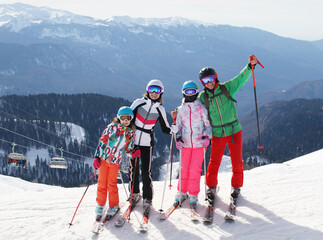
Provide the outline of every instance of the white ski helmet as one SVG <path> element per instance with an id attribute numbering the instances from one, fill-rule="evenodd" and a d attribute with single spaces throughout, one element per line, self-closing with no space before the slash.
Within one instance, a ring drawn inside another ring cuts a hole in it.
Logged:
<path id="1" fill-rule="evenodd" d="M 150 81 L 149 82 L 146 87 L 146 91 L 148 91 L 148 88 L 151 86 L 159 86 L 161 89 L 161 93 L 165 92 L 164 91 L 164 87 L 161 81 L 157 79 L 154 79 Z"/>

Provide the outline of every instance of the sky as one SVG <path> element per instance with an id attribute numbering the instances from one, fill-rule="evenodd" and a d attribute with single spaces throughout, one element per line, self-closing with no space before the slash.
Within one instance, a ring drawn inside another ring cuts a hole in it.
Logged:
<path id="1" fill-rule="evenodd" d="M 242 27 L 255 27 L 285 37 L 310 41 L 323 39 L 323 13 L 322 15 L 323 4 L 323 0 L 219 0 L 19 0 L 1 0 L 2 4 L 19 2 L 29 4 L 36 6 L 46 6 L 57 9 L 63 9 L 78 14 L 102 19 L 106 19 L 113 16 L 123 16 L 151 18 L 154 17 L 170 17 L 177 16 L 209 23 L 221 24 L 225 24 Z"/>

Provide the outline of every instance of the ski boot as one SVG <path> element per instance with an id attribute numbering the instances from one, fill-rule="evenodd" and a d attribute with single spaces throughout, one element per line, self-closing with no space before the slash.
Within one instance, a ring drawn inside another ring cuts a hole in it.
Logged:
<path id="1" fill-rule="evenodd" d="M 150 209 L 152 204 L 152 200 L 146 199 L 144 199 L 143 202 L 143 215 L 147 217 L 147 218 L 149 217 Z"/>
<path id="2" fill-rule="evenodd" d="M 96 207 L 95 213 L 96 211 L 96 220 L 98 223 L 101 219 L 103 214 L 104 207 L 106 206 L 102 206 L 98 205 Z"/>
<path id="3" fill-rule="evenodd" d="M 240 188 L 236 188 L 232 187 L 231 193 L 231 197 L 234 199 L 237 199 L 240 194 Z"/>
<path id="4" fill-rule="evenodd" d="M 198 196 L 196 195 L 190 195 L 190 200 L 189 198 L 190 202 L 190 207 L 195 210 L 197 205 L 198 200 Z"/>
<path id="5" fill-rule="evenodd" d="M 207 190 L 206 195 L 209 206 L 215 207 L 214 206 L 215 200 L 216 190 L 217 186 L 213 187 L 209 187 Z"/>
<path id="6" fill-rule="evenodd" d="M 175 201 L 173 205 L 176 206 L 180 205 L 183 201 L 186 197 L 187 199 L 187 194 L 185 193 L 183 193 L 179 191 L 179 193 L 178 191 L 175 197 Z"/>
<path id="7" fill-rule="evenodd" d="M 141 198 L 141 197 L 140 193 L 133 193 L 132 200 L 132 205 L 131 203 L 132 206 L 130 207 L 134 208 L 137 203 Z"/>

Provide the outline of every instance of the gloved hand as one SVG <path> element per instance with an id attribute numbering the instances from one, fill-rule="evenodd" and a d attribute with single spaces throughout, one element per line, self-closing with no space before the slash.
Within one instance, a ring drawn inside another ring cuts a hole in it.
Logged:
<path id="1" fill-rule="evenodd" d="M 209 143 L 210 145 L 210 140 L 208 136 L 203 136 L 202 139 L 202 145 L 204 148 L 208 147 Z"/>
<path id="2" fill-rule="evenodd" d="M 173 134 L 176 134 L 178 132 L 178 128 L 177 125 L 173 124 L 172 124 L 170 128 L 171 128 L 171 132 L 169 133 Z"/>
<path id="3" fill-rule="evenodd" d="M 249 58 L 249 62 L 250 68 L 252 64 L 254 67 L 256 66 L 258 61 L 257 60 L 256 56 L 254 55 L 250 55 Z"/>
<path id="4" fill-rule="evenodd" d="M 182 139 L 181 135 L 180 138 L 179 136 L 176 140 L 176 148 L 180 150 L 183 146 L 184 142 Z"/>
<path id="5" fill-rule="evenodd" d="M 141 155 L 140 149 L 138 147 L 136 150 L 135 148 L 133 152 L 132 153 L 132 159 L 137 158 L 139 158 Z"/>
<path id="6" fill-rule="evenodd" d="M 100 159 L 96 157 L 95 159 L 94 157 L 93 163 L 93 167 L 96 169 L 100 168 L 101 164 L 101 160 Z"/>

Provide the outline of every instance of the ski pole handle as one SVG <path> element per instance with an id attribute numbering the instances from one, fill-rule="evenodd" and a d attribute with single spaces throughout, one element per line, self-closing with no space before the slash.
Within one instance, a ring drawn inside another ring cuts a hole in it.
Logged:
<path id="1" fill-rule="evenodd" d="M 263 69 L 264 67 L 257 58 L 257 62 Z M 255 56 L 256 55 L 251 55 L 249 57 L 251 61 Z M 252 66 L 253 66 L 253 65 L 252 64 Z"/>

